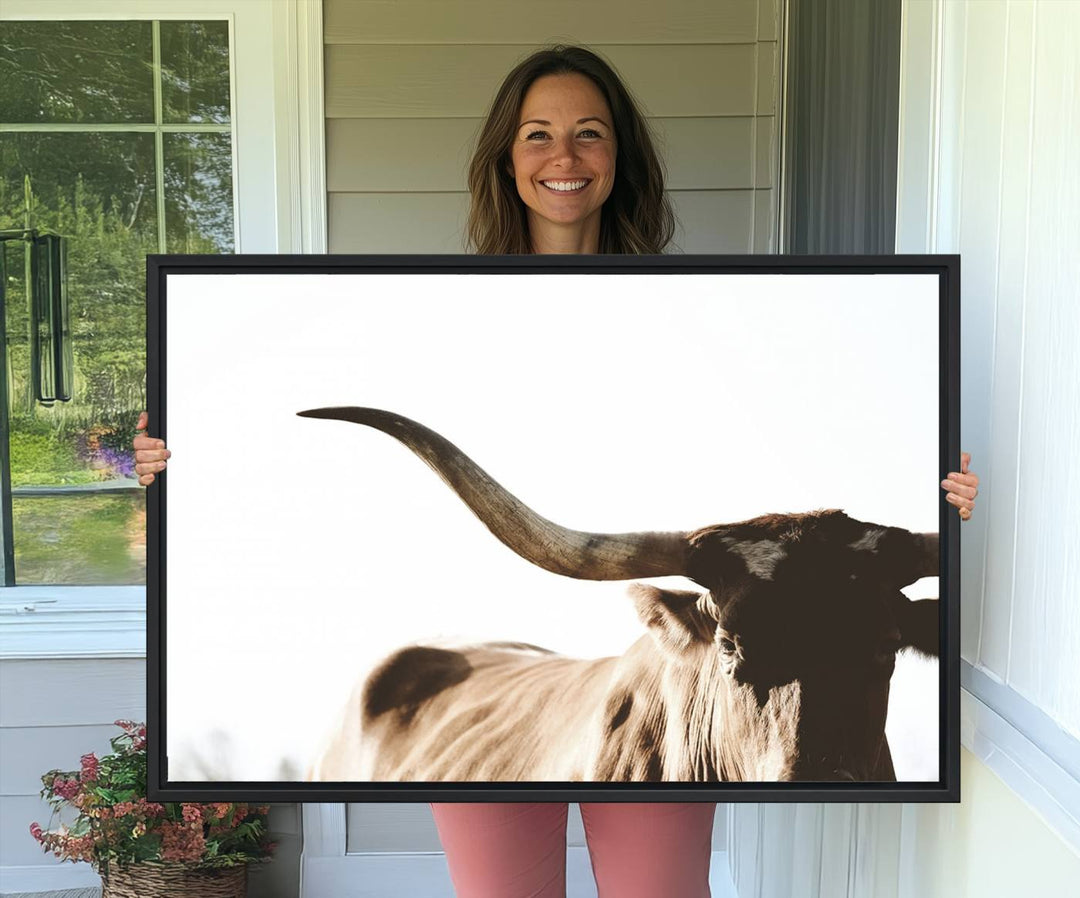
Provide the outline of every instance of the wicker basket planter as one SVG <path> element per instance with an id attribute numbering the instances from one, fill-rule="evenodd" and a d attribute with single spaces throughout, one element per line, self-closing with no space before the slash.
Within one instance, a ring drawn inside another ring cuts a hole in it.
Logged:
<path id="1" fill-rule="evenodd" d="M 107 875 L 102 874 L 102 898 L 245 898 L 247 883 L 247 864 L 210 870 L 198 870 L 188 865 L 177 863 L 155 863 L 145 862 L 131 865 L 125 871 L 114 867 Z"/>

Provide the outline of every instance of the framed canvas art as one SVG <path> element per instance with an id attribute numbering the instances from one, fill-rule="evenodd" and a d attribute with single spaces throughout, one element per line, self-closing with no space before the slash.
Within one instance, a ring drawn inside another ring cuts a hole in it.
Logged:
<path id="1" fill-rule="evenodd" d="M 955 256 L 809 257 L 745 256 L 149 256 L 148 260 L 148 433 L 165 438 L 174 457 L 148 493 L 148 699 L 151 797 L 161 800 L 335 801 L 955 801 L 959 799 L 959 532 L 939 482 L 959 461 L 959 258 Z"/>

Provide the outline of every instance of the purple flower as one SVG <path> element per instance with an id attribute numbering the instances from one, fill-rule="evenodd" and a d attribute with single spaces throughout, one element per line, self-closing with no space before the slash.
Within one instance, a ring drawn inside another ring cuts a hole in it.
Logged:
<path id="1" fill-rule="evenodd" d="M 111 469 L 116 477 L 131 478 L 135 476 L 134 465 L 134 456 L 132 451 L 120 450 L 105 446 L 96 454 L 105 467 Z"/>

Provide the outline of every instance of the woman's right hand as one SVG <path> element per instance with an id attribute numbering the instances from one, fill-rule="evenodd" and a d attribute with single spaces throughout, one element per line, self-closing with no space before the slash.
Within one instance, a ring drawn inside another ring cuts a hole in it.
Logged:
<path id="1" fill-rule="evenodd" d="M 142 486 L 147 486 L 154 482 L 155 475 L 166 467 L 166 461 L 171 455 L 163 440 L 150 437 L 144 434 L 137 433 L 133 441 L 133 447 L 135 451 L 135 472 L 138 476 L 138 481 Z M 139 415 L 136 431 L 145 431 L 148 424 L 148 413 L 144 411 Z"/>

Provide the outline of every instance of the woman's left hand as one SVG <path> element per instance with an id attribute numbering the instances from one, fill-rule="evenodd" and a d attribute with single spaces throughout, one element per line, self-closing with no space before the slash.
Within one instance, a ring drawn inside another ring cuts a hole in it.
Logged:
<path id="1" fill-rule="evenodd" d="M 971 516 L 978 490 L 979 479 L 977 475 L 969 472 L 970 454 L 965 452 L 961 456 L 961 472 L 950 472 L 946 479 L 941 482 L 941 487 L 947 491 L 946 500 L 958 507 L 959 514 L 962 520 L 968 520 Z"/>

